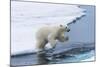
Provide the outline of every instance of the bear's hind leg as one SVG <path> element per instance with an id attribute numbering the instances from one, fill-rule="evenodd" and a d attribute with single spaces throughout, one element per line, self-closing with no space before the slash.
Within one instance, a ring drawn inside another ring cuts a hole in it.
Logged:
<path id="1" fill-rule="evenodd" d="M 37 42 L 37 47 L 38 51 L 43 51 L 45 46 L 47 43 L 45 40 L 41 40 Z"/>

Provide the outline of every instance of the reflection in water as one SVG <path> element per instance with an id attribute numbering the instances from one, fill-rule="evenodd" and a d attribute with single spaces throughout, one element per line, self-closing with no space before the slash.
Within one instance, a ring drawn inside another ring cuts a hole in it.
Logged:
<path id="1" fill-rule="evenodd" d="M 28 65 L 36 65 L 51 64 L 65 63 L 74 62 L 81 62 L 81 60 L 83 60 L 87 59 L 91 57 L 94 57 L 95 55 L 95 43 L 71 43 L 73 44 L 65 45 L 61 46 L 61 44 L 58 44 L 58 45 L 51 54 L 51 52 L 48 51 L 50 50 L 45 51 L 37 52 L 39 53 L 34 53 L 19 55 L 15 56 L 17 55 L 11 57 L 11 65 L 13 66 Z M 90 61 L 94 60 L 93 58 L 92 60 L 88 60 Z"/>
<path id="2" fill-rule="evenodd" d="M 46 58 L 46 53 L 44 52 L 38 52 L 37 55 L 37 63 L 40 64 L 47 64 L 49 60 Z"/>

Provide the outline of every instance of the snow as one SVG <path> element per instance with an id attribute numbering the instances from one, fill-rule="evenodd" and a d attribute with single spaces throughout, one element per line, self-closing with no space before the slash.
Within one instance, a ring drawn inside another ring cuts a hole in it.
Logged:
<path id="1" fill-rule="evenodd" d="M 65 25 L 76 19 L 78 17 L 80 17 L 84 15 L 85 13 L 84 14 L 85 9 L 80 8 L 76 5 L 69 5 L 53 4 L 43 3 L 27 2 L 11 1 L 11 53 L 12 55 L 19 54 L 23 53 L 32 52 L 36 50 L 35 47 L 36 46 L 35 41 L 36 43 L 35 38 L 35 32 L 41 27 L 46 25 L 50 26 L 48 25 L 57 25 L 61 24 Z"/>

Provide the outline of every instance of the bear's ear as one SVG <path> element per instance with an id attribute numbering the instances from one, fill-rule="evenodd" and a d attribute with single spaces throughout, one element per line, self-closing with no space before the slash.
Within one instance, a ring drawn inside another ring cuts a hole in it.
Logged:
<path id="1" fill-rule="evenodd" d="M 62 27 L 64 26 L 60 24 L 60 27 Z"/>

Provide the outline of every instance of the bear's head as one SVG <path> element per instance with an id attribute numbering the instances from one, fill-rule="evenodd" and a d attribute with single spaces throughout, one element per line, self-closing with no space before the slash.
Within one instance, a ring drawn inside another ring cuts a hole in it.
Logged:
<path id="1" fill-rule="evenodd" d="M 57 38 L 60 42 L 64 42 L 69 40 L 69 38 L 67 34 L 68 31 L 69 33 L 70 29 L 67 27 L 69 26 L 61 25 L 60 25 L 58 33 L 58 37 Z"/>

